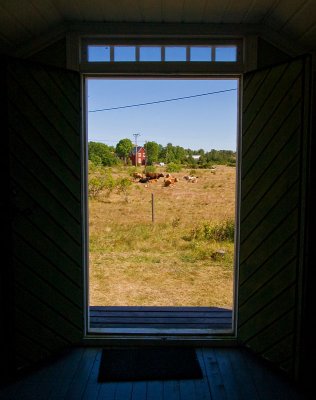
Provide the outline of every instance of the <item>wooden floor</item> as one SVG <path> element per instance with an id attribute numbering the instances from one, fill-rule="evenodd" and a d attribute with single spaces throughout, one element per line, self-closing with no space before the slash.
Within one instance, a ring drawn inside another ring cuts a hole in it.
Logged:
<path id="1" fill-rule="evenodd" d="M 114 307 L 101 307 L 89 306 L 90 324 L 90 328 L 144 328 L 167 329 L 200 329 L 223 330 L 232 330 L 232 310 L 222 308 L 210 307 Z"/>
<path id="2" fill-rule="evenodd" d="M 203 379 L 171 381 L 153 381 L 106 383 L 98 384 L 97 378 L 102 348 L 76 348 L 52 362 L 45 367 L 0 390 L 0 399 L 25 399 L 50 400 L 54 399 L 77 400 L 81 399 L 98 400 L 102 399 L 113 400 L 229 400 L 283 400 L 306 399 L 311 398 L 302 394 L 281 376 L 270 370 L 247 351 L 239 348 L 200 348 L 196 350 L 203 373 Z"/>

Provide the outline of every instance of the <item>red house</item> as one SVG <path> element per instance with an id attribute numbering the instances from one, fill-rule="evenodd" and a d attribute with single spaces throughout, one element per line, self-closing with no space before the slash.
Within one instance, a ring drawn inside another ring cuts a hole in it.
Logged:
<path id="1" fill-rule="evenodd" d="M 132 151 L 130 158 L 132 162 L 132 165 L 145 165 L 146 163 L 146 153 L 144 147 L 140 146 L 135 146 Z"/>

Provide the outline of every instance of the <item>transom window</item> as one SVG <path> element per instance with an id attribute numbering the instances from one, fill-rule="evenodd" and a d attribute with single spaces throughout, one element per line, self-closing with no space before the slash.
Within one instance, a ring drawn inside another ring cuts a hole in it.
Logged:
<path id="1" fill-rule="evenodd" d="M 127 41 L 117 40 L 112 42 L 100 39 L 83 39 L 82 44 L 81 59 L 81 63 L 168 63 L 172 62 L 181 63 L 232 63 L 234 64 L 242 62 L 242 40 L 236 40 L 233 41 L 229 40 L 216 41 L 212 40 L 208 41 L 204 40 L 195 43 L 169 42 L 157 43 L 157 41 L 152 42 L 148 41 L 138 43 Z"/>

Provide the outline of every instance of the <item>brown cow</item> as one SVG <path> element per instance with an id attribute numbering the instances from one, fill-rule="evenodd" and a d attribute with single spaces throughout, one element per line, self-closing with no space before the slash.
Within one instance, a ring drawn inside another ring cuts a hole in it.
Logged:
<path id="1" fill-rule="evenodd" d="M 155 173 L 148 172 L 146 173 L 146 177 L 148 177 L 150 179 L 159 179 L 160 177 L 164 177 L 164 174 L 160 173 Z"/>
<path id="2" fill-rule="evenodd" d="M 133 176 L 135 179 L 139 179 L 143 178 L 143 175 L 141 173 L 135 172 L 134 174 L 133 172 Z"/>
<path id="3" fill-rule="evenodd" d="M 170 176 L 170 177 L 165 179 L 164 182 L 164 186 L 167 187 L 174 184 L 174 183 L 178 182 L 178 178 L 175 178 Z"/>

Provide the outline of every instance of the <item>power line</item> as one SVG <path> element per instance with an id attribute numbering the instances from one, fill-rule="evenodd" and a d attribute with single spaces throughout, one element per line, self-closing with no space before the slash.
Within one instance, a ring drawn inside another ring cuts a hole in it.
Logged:
<path id="1" fill-rule="evenodd" d="M 228 92 L 237 90 L 237 88 L 231 88 L 233 89 L 222 90 L 220 91 L 210 92 L 199 94 L 174 98 L 155 101 L 143 103 L 134 104 L 108 108 L 98 109 L 94 110 L 90 110 L 87 112 L 97 112 L 106 111 L 136 107 L 155 104 L 168 102 L 181 100 L 199 97 L 211 95 Z"/>

